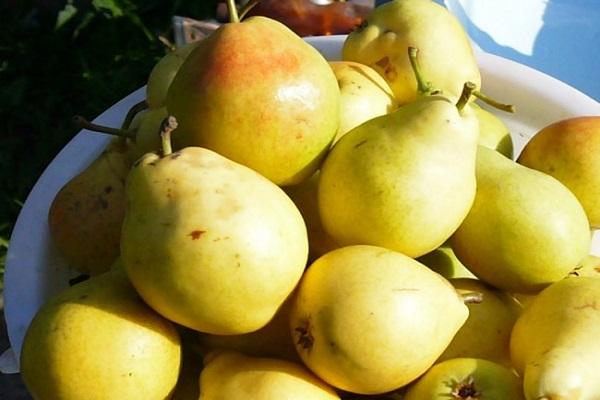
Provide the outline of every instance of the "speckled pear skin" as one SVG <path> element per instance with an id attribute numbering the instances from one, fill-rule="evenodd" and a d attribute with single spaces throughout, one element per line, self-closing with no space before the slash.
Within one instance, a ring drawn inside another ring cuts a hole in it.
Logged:
<path id="1" fill-rule="evenodd" d="M 123 226 L 121 249 L 124 267 L 133 284 L 144 300 L 165 317 L 192 329 L 212 334 L 241 334 L 260 329 L 270 320 L 298 282 L 307 262 L 308 246 L 306 227 L 299 211 L 283 190 L 256 172 L 207 149 L 196 147 L 189 147 L 163 157 L 151 153 L 141 158 L 132 169 L 127 181 L 128 206 Z"/>

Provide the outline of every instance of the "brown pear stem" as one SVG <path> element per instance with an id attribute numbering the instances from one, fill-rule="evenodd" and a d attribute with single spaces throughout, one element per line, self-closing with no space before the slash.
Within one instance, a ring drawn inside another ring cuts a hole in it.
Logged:
<path id="1" fill-rule="evenodd" d="M 235 2 L 235 0 L 227 0 L 228 9 L 229 13 L 229 22 L 232 23 L 236 23 L 240 22 L 240 20 Z"/>
<path id="2" fill-rule="evenodd" d="M 500 110 L 507 112 L 513 113 L 516 111 L 516 107 L 514 105 L 501 103 L 491 98 L 484 94 L 479 91 L 475 90 L 472 94 L 476 97 L 484 102 L 489 105 Z"/>
<path id="3" fill-rule="evenodd" d="M 124 130 L 129 130 L 130 126 L 131 123 L 136 115 L 140 112 L 148 108 L 148 103 L 144 100 L 142 101 L 137 103 L 132 106 L 128 111 L 122 124 L 121 129 Z"/>
<path id="4" fill-rule="evenodd" d="M 239 20 L 243 20 L 248 12 L 256 6 L 260 1 L 261 0 L 249 0 L 241 9 L 239 12 Z"/>
<path id="5" fill-rule="evenodd" d="M 481 303 L 484 299 L 484 295 L 482 293 L 478 292 L 470 292 L 468 293 L 464 293 L 460 295 L 462 299 L 465 304 L 477 304 Z"/>
<path id="6" fill-rule="evenodd" d="M 131 139 L 135 139 L 136 134 L 133 131 L 122 129 L 108 127 L 92 123 L 83 117 L 81 116 L 73 116 L 72 121 L 73 125 L 80 129 L 86 129 L 92 131 L 98 132 Z"/>
<path id="7" fill-rule="evenodd" d="M 431 82 L 426 81 L 423 76 L 422 71 L 418 62 L 418 49 L 409 45 L 408 54 L 411 66 L 414 74 L 417 81 L 417 88 L 419 93 L 427 95 L 432 93 L 434 90 L 432 86 Z"/>
<path id="8" fill-rule="evenodd" d="M 176 118 L 173 116 L 169 116 L 163 120 L 161 124 L 160 131 L 161 140 L 162 144 L 162 149 L 163 157 L 170 155 L 172 151 L 171 137 L 172 131 L 176 129 L 178 125 Z"/>
<path id="9" fill-rule="evenodd" d="M 468 102 L 471 96 L 475 90 L 476 89 L 476 85 L 474 83 L 470 82 L 465 82 L 464 87 L 463 85 L 463 90 L 458 101 L 457 100 L 456 106 L 459 111 L 463 109 Z"/>

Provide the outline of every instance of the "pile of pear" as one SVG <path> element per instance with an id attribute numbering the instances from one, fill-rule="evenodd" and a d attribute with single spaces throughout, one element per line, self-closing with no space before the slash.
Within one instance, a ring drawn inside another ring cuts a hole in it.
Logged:
<path id="1" fill-rule="evenodd" d="M 395 0 L 375 8 L 343 44 L 342 61 L 329 61 L 284 25 L 264 17 L 241 18 L 248 10 L 237 11 L 229 0 L 230 20 L 207 38 L 173 51 L 159 61 L 149 75 L 145 101 L 130 111 L 120 128 L 100 127 L 79 118 L 81 126 L 119 136 L 82 172 L 65 184 L 49 207 L 48 222 L 53 243 L 71 268 L 89 278 L 52 296 L 37 313 L 26 332 L 20 359 L 23 378 L 34 399 L 259 399 L 350 399 L 591 400 L 600 398 L 600 386 L 595 367 L 600 356 L 600 258 L 590 255 L 591 229 L 600 226 L 600 116 L 581 116 L 543 127 L 515 161 L 510 133 L 497 109 L 515 110 L 484 95 L 481 76 L 468 38 L 459 22 L 444 8 L 429 0 Z"/>

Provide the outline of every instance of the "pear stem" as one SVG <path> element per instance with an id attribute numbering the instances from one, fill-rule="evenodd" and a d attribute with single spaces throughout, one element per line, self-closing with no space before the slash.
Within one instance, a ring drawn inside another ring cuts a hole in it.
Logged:
<path id="1" fill-rule="evenodd" d="M 458 101 L 457 100 L 456 106 L 459 111 L 463 109 L 468 102 L 471 96 L 474 92 L 476 88 L 475 84 L 471 82 L 465 82 L 464 87 L 463 85 L 463 90 Z"/>
<path id="2" fill-rule="evenodd" d="M 136 134 L 133 131 L 122 129 L 108 127 L 92 123 L 83 117 L 79 115 L 72 117 L 72 122 L 74 126 L 80 129 L 85 129 L 96 132 L 109 134 L 115 136 L 127 138 L 131 139 L 135 139 Z"/>
<path id="3" fill-rule="evenodd" d="M 484 296 L 482 293 L 478 292 L 470 292 L 468 293 L 464 293 L 460 295 L 460 296 L 465 304 L 478 304 L 484 301 Z"/>
<path id="4" fill-rule="evenodd" d="M 130 125 L 136 115 L 140 112 L 148 108 L 148 103 L 144 100 L 135 104 L 129 109 L 123 122 L 121 128 L 123 130 L 129 130 Z"/>
<path id="5" fill-rule="evenodd" d="M 163 120 L 161 124 L 160 131 L 161 140 L 162 144 L 162 149 L 163 157 L 170 155 L 172 151 L 171 137 L 172 131 L 176 129 L 178 125 L 176 118 L 173 116 L 169 116 Z"/>
<path id="6" fill-rule="evenodd" d="M 484 94 L 479 91 L 475 90 L 472 94 L 479 99 L 485 103 L 493 107 L 501 110 L 507 112 L 513 113 L 517 110 L 516 109 L 514 105 L 501 103 L 491 98 Z"/>
<path id="7" fill-rule="evenodd" d="M 227 0 L 228 9 L 229 13 L 229 22 L 232 23 L 236 23 L 240 22 L 240 20 L 235 2 L 235 0 Z"/>
<path id="8" fill-rule="evenodd" d="M 261 0 L 249 0 L 241 9 L 239 12 L 239 20 L 243 20 L 248 12 L 256 6 L 260 1 Z"/>
<path id="9" fill-rule="evenodd" d="M 425 81 L 420 67 L 418 61 L 418 49 L 409 45 L 408 54 L 412 69 L 415 75 L 417 82 L 417 88 L 419 93 L 427 95 L 434 91 L 430 82 Z"/>

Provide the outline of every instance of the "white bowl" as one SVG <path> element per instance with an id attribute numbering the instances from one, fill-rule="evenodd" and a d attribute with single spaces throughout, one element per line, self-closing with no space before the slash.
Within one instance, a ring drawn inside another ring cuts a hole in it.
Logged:
<path id="1" fill-rule="evenodd" d="M 40 177 L 27 199 L 14 227 L 8 252 L 5 276 L 5 315 L 10 343 L 16 356 L 20 353 L 24 335 L 29 324 L 38 309 L 49 296 L 68 286 L 68 280 L 79 274 L 68 269 L 50 241 L 47 219 L 48 209 L 56 193 L 67 181 L 91 162 L 108 142 L 110 138 L 105 135 L 83 131 L 75 136 L 56 157 Z M 517 155 L 529 138 L 542 127 L 552 122 L 563 118 L 580 115 L 600 114 L 600 104 L 573 88 L 553 78 L 530 68 L 499 57 L 483 53 L 477 55 L 483 79 L 483 92 L 499 100 L 515 104 L 518 111 L 514 114 L 500 114 L 511 130 Z M 96 123 L 111 126 L 119 126 L 129 108 L 144 97 L 145 90 L 141 88 L 115 104 L 95 119 Z M 345 36 L 309 37 L 305 39 L 331 61 L 340 59 L 341 49 Z M 600 238 L 596 234 L 592 251 L 600 256 Z"/>

